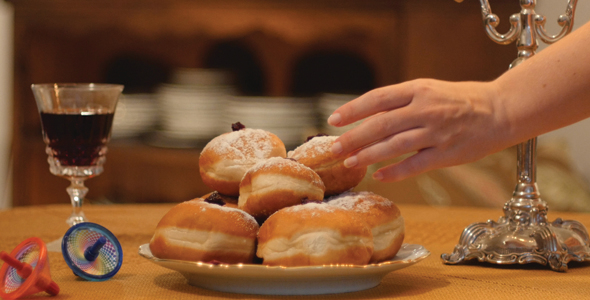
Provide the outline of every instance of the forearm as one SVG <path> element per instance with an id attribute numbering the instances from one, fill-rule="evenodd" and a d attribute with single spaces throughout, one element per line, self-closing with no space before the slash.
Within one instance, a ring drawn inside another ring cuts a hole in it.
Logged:
<path id="1" fill-rule="evenodd" d="M 505 116 L 506 127 L 509 132 L 508 136 L 515 141 L 521 141 L 577 122 L 590 116 L 590 56 L 587 51 L 590 47 L 590 21 L 555 44 L 547 48 L 531 58 L 505 73 L 492 83 L 497 91 L 496 109 Z"/>

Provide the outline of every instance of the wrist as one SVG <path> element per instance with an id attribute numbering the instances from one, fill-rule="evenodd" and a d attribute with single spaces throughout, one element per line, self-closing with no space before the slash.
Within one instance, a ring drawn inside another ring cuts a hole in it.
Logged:
<path id="1" fill-rule="evenodd" d="M 486 83 L 487 88 L 484 99 L 490 102 L 490 105 L 493 112 L 493 134 L 497 141 L 496 145 L 498 145 L 500 149 L 495 149 L 498 151 L 517 144 L 521 142 L 523 138 L 518 131 L 521 129 L 514 105 L 516 100 L 509 94 L 507 89 L 503 88 L 503 84 L 498 80 L 497 80 Z"/>

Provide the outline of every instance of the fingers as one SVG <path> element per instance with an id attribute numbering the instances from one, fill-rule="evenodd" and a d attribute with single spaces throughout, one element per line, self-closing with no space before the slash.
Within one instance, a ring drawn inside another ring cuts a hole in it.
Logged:
<path id="1" fill-rule="evenodd" d="M 423 128 L 416 128 L 384 138 L 380 141 L 361 149 L 354 153 L 344 161 L 344 165 L 349 168 L 354 167 L 363 167 L 382 161 L 398 157 L 402 155 L 433 146 L 432 145 L 432 139 L 429 139 L 427 130 Z"/>
<path id="2" fill-rule="evenodd" d="M 384 182 L 394 182 L 418 175 L 437 168 L 446 166 L 447 164 L 442 163 L 442 160 L 438 152 L 435 148 L 427 148 L 399 162 L 389 165 L 378 170 L 373 175 L 373 179 Z"/>
<path id="3" fill-rule="evenodd" d="M 415 114 L 410 113 L 409 108 L 404 107 L 399 109 L 378 114 L 367 119 L 356 127 L 341 135 L 336 141 L 332 149 L 334 153 L 341 155 L 345 155 L 385 139 L 389 137 L 393 137 L 410 129 L 419 127 L 420 118 L 410 117 Z M 393 142 L 399 142 L 397 141 L 405 136 L 397 136 Z M 389 145 L 394 147 L 397 145 Z"/>
<path id="4" fill-rule="evenodd" d="M 344 126 L 373 115 L 380 112 L 387 111 L 407 105 L 411 100 L 413 96 L 412 89 L 408 88 L 409 83 L 403 83 L 401 84 L 378 88 L 368 92 L 338 108 L 328 119 L 328 124 L 339 127 Z"/>

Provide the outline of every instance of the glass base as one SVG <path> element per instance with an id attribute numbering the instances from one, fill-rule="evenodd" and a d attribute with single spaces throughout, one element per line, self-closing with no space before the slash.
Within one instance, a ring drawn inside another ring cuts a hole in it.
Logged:
<path id="1" fill-rule="evenodd" d="M 62 251 L 61 246 L 63 238 L 63 236 L 57 239 L 46 243 L 46 247 L 48 252 L 57 252 L 61 253 Z"/>
<path id="2" fill-rule="evenodd" d="M 70 227 L 79 223 L 86 222 L 88 222 L 88 220 L 83 212 L 81 211 L 78 212 L 74 211 L 66 221 L 66 222 Z"/>

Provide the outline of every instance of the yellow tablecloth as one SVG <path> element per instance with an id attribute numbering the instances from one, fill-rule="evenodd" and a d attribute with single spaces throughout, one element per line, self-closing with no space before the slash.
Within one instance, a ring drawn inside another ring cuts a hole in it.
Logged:
<path id="1" fill-rule="evenodd" d="M 474 262 L 462 265 L 446 265 L 441 262 L 440 255 L 452 251 L 463 229 L 469 224 L 498 218 L 501 214 L 499 210 L 460 207 L 442 208 L 413 205 L 401 205 L 400 209 L 406 221 L 406 243 L 422 245 L 432 252 L 431 256 L 415 265 L 388 274 L 377 287 L 363 291 L 339 294 L 310 296 L 264 296 L 223 293 L 190 286 L 180 273 L 158 266 L 138 255 L 138 248 L 141 244 L 148 243 L 159 219 L 171 208 L 171 204 L 151 205 L 131 205 L 85 206 L 86 215 L 93 222 L 103 225 L 116 235 L 123 247 L 124 261 L 120 270 L 112 279 L 102 282 L 89 282 L 76 277 L 65 263 L 61 253 L 49 252 L 52 279 L 59 285 L 61 290 L 58 296 L 48 299 L 82 299 L 86 300 L 123 299 L 304 299 L 517 299 L 590 299 L 590 263 L 570 263 L 566 273 L 553 272 L 549 267 L 535 264 L 502 266 Z M 68 229 L 65 220 L 71 209 L 67 204 L 46 206 L 22 207 L 0 212 L 0 249 L 9 252 L 26 238 L 37 236 L 47 243 L 60 238 Z M 577 220 L 590 228 L 590 214 L 582 214 L 549 212 L 550 222 L 558 217 Z M 51 297 L 43 292 L 34 296 L 44 299 Z"/>

